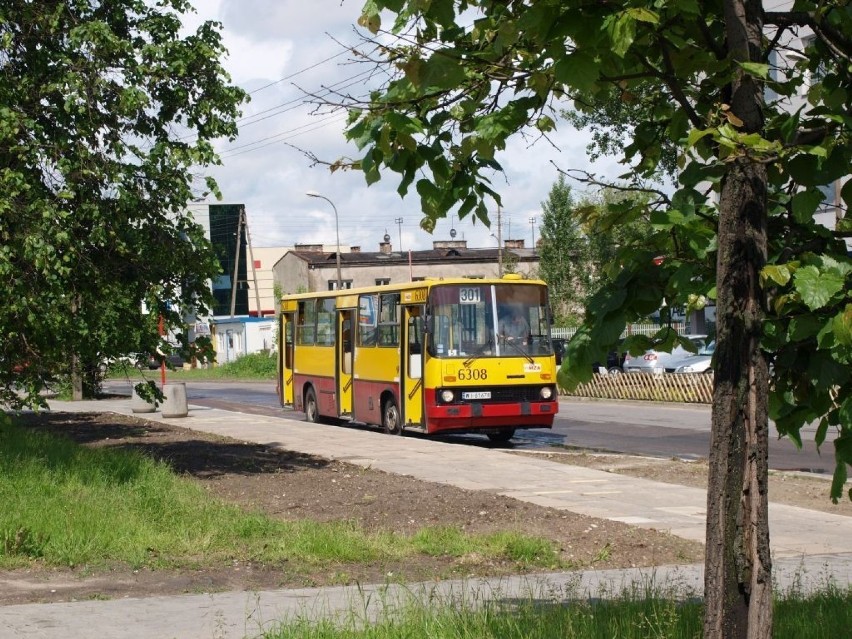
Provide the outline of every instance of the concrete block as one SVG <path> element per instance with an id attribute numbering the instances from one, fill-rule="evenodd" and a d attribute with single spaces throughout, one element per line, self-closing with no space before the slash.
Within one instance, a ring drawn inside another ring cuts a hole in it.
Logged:
<path id="1" fill-rule="evenodd" d="M 168 383 L 163 386 L 164 400 L 162 406 L 162 417 L 167 418 L 187 417 L 188 412 L 188 406 L 185 383 L 181 382 L 179 383 Z"/>

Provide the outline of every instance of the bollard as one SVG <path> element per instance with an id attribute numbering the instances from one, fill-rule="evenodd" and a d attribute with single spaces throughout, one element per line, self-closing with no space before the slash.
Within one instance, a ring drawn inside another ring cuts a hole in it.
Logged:
<path id="1" fill-rule="evenodd" d="M 163 390 L 164 400 L 162 404 L 162 417 L 167 418 L 186 417 L 188 413 L 188 407 L 185 383 L 172 383 L 163 385 Z"/>
<path id="2" fill-rule="evenodd" d="M 131 394 L 131 411 L 134 413 L 150 413 L 156 410 L 155 404 L 144 399 L 137 394 L 135 387 L 133 387 Z"/>

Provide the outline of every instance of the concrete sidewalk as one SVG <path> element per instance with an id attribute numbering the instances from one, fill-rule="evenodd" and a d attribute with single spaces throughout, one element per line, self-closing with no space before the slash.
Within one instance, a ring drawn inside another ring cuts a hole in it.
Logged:
<path id="1" fill-rule="evenodd" d="M 484 490 L 545 506 L 663 531 L 703 543 L 706 496 L 704 490 L 677 486 L 512 454 L 501 450 L 457 445 L 414 437 L 390 437 L 379 432 L 303 422 L 285 418 L 231 412 L 192 405 L 187 418 L 163 418 L 160 412 L 136 415 L 143 418 L 327 458 L 472 490 Z M 361 597 L 368 597 L 370 605 L 404 596 L 464 596 L 477 600 L 496 597 L 549 597 L 548 592 L 581 596 L 621 590 L 631 584 L 655 583 L 680 586 L 686 593 L 700 593 L 704 585 L 701 565 L 634 570 L 572 573 L 482 581 L 415 584 L 404 587 L 332 588 L 253 593 L 242 592 L 112 601 L 0 607 L 0 639 L 26 637 L 74 639 L 93 636 L 116 637 L 237 638 L 256 635 L 283 616 L 329 614 L 349 610 L 354 601 L 358 610 L 366 610 Z M 769 507 L 775 579 L 780 589 L 819 587 L 830 580 L 845 587 L 852 582 L 852 518 L 773 503 Z M 132 413 L 129 399 L 74 402 L 49 401 L 52 411 Z"/>

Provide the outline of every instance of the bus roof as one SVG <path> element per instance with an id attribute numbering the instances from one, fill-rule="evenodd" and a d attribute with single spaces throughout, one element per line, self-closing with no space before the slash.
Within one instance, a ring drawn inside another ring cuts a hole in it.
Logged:
<path id="1" fill-rule="evenodd" d="M 357 296 L 363 294 L 402 291 L 417 289 L 439 285 L 456 284 L 497 284 L 546 285 L 544 281 L 536 279 L 526 279 L 516 274 L 507 274 L 500 278 L 426 278 L 422 280 L 348 289 L 291 294 L 282 296 L 281 302 L 320 298 L 335 298 L 349 296 Z"/>

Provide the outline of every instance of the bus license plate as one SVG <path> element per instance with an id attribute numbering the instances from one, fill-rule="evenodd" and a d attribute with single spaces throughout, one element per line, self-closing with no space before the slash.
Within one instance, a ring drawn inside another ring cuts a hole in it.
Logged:
<path id="1" fill-rule="evenodd" d="M 462 400 L 474 400 L 491 399 L 491 391 L 478 391 L 476 392 L 462 392 Z"/>

